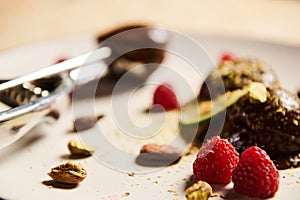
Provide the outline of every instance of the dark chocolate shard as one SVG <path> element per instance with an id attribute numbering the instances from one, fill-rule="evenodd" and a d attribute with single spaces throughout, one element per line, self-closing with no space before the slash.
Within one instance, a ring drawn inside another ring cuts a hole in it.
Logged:
<path id="1" fill-rule="evenodd" d="M 76 131 L 79 132 L 84 131 L 94 127 L 95 125 L 98 121 L 99 120 L 104 117 L 104 115 L 100 115 L 98 116 L 89 116 L 76 118 L 74 121 L 73 130 L 75 133 Z"/>
<path id="2" fill-rule="evenodd" d="M 137 164 L 144 166 L 155 167 L 167 166 L 173 164 L 177 163 L 180 159 L 183 152 L 178 148 L 173 146 L 167 145 L 149 144 L 145 144 L 142 148 L 136 160 Z"/>

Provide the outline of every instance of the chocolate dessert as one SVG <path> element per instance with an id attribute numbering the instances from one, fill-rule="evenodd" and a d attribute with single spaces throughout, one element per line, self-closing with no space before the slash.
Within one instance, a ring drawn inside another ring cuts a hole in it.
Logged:
<path id="1" fill-rule="evenodd" d="M 247 58 L 238 58 L 233 60 L 229 60 L 221 63 L 217 70 L 215 70 L 206 78 L 205 82 L 202 86 L 198 99 L 199 101 L 214 99 L 227 91 L 233 91 L 237 89 L 241 89 L 245 86 L 252 82 L 260 82 L 267 86 L 279 84 L 279 81 L 275 73 L 272 68 L 262 61 L 257 59 Z"/>
<path id="2" fill-rule="evenodd" d="M 137 65 L 132 65 L 132 63 L 142 63 L 146 64 L 151 63 L 158 64 L 162 62 L 164 58 L 165 54 L 164 50 L 169 40 L 169 36 L 167 30 L 156 28 L 148 25 L 142 24 L 134 24 L 130 25 L 124 26 L 112 30 L 102 34 L 97 37 L 98 43 L 102 46 L 107 46 L 111 48 L 112 54 L 106 61 L 109 66 L 110 71 L 113 76 L 121 76 L 127 71 Z M 148 67 L 147 70 L 152 70 L 147 72 L 151 74 L 153 68 Z"/>
<path id="3" fill-rule="evenodd" d="M 243 96 L 234 104 L 227 109 L 225 124 L 221 136 L 228 139 L 240 153 L 250 146 L 258 146 L 264 149 L 275 163 L 279 169 L 293 167 L 299 167 L 300 165 L 299 159 L 300 147 L 300 101 L 294 94 L 281 87 L 269 87 L 266 91 L 266 99 L 263 101 L 249 94 Z"/>
<path id="4" fill-rule="evenodd" d="M 211 73 L 206 82 L 202 87 L 199 97 L 200 103 L 206 100 L 214 99 L 222 94 L 220 88 L 223 87 L 223 91 L 236 91 L 247 87 L 254 82 L 259 82 L 261 86 L 254 95 L 249 92 L 241 97 L 234 103 L 229 105 L 226 109 L 225 123 L 221 131 L 221 136 L 228 139 L 241 154 L 247 147 L 256 146 L 263 148 L 274 161 L 278 169 L 283 169 L 300 166 L 300 100 L 296 95 L 281 87 L 274 71 L 268 66 L 259 60 L 247 58 L 239 58 L 232 61 L 226 61 L 221 64 L 219 68 Z M 198 133 L 196 143 L 201 144 L 203 139 L 203 135 L 207 134 L 209 121 L 205 123 L 199 123 Z M 216 119 L 220 114 L 210 117 Z M 218 78 L 218 72 L 222 79 Z"/>

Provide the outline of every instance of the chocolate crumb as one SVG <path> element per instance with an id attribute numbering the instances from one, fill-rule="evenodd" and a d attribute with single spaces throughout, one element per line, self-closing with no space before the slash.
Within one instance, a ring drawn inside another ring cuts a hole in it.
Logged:
<path id="1" fill-rule="evenodd" d="M 56 120 L 58 120 L 60 116 L 60 114 L 58 110 L 56 109 L 52 110 L 45 116 L 51 117 Z"/>
<path id="2" fill-rule="evenodd" d="M 130 172 L 129 174 L 128 172 L 128 176 L 132 177 L 136 174 L 134 172 Z"/>
<path id="3" fill-rule="evenodd" d="M 180 149 L 176 147 L 168 145 L 164 145 L 152 144 L 151 143 L 145 145 L 141 148 L 140 153 L 136 160 L 136 163 L 143 166 L 156 167 L 162 166 L 166 166 L 177 163 L 179 161 L 181 157 L 181 153 L 182 153 Z"/>
<path id="4" fill-rule="evenodd" d="M 87 130 L 95 126 L 95 125 L 98 121 L 99 120 L 104 117 L 104 115 L 100 115 L 96 117 L 93 116 L 81 117 L 75 119 L 74 122 L 73 128 L 73 132 L 79 132 Z"/>
<path id="5" fill-rule="evenodd" d="M 122 197 L 126 197 L 130 195 L 130 193 L 129 192 L 125 192 L 122 196 Z"/>
<path id="6" fill-rule="evenodd" d="M 16 124 L 12 127 L 11 127 L 10 131 L 12 131 L 10 132 L 15 134 L 18 133 L 21 128 L 27 124 L 22 123 L 20 124 Z"/>

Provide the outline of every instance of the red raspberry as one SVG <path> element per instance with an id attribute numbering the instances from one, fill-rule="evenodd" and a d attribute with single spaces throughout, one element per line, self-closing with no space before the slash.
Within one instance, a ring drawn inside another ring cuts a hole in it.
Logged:
<path id="1" fill-rule="evenodd" d="M 63 62 L 69 58 L 65 57 L 60 57 L 53 63 L 57 64 Z"/>
<path id="2" fill-rule="evenodd" d="M 234 184 L 234 190 L 242 194 L 247 195 L 252 197 L 263 198 L 268 198 L 274 196 L 274 195 L 278 189 L 279 185 L 279 174 L 274 164 L 264 150 L 263 150 L 258 147 L 253 146 L 245 150 L 242 154 L 238 165 L 234 171 L 233 170 L 233 175 L 232 179 Z"/>
<path id="3" fill-rule="evenodd" d="M 235 58 L 234 54 L 230 53 L 224 53 L 221 58 L 221 62 L 227 61 L 231 61 L 235 59 Z"/>
<path id="4" fill-rule="evenodd" d="M 176 96 L 171 85 L 164 83 L 166 84 L 162 84 L 157 87 L 154 93 L 153 104 L 155 105 L 157 104 L 162 106 L 165 110 L 169 110 L 179 108 L 179 104 Z"/>
<path id="5" fill-rule="evenodd" d="M 239 160 L 239 156 L 238 153 L 232 145 L 226 140 L 222 139 L 218 136 L 213 136 L 211 140 L 206 143 L 199 151 L 196 159 L 193 164 L 193 170 L 195 178 L 199 180 L 205 181 L 209 183 L 216 184 L 226 184 L 230 182 L 232 178 L 232 173 L 235 168 L 238 164 Z"/>

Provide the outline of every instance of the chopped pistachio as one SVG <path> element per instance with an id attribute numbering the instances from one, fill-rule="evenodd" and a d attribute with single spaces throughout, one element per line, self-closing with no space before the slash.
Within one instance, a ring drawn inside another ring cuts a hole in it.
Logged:
<path id="1" fill-rule="evenodd" d="M 198 181 L 198 182 L 194 184 L 190 187 L 186 189 L 185 194 L 187 200 L 205 200 L 209 199 L 209 197 L 213 196 L 212 189 L 212 187 L 206 182 L 202 181 Z"/>
<path id="2" fill-rule="evenodd" d="M 297 120 L 295 119 L 293 119 L 293 123 L 297 126 L 299 125 Z"/>
<path id="3" fill-rule="evenodd" d="M 71 161 L 65 163 L 51 169 L 51 170 L 52 171 L 47 174 L 55 181 L 66 184 L 77 184 L 81 182 L 85 179 L 87 174 L 85 169 L 79 164 L 75 162 Z"/>
<path id="4" fill-rule="evenodd" d="M 250 84 L 249 89 L 250 97 L 254 98 L 254 99 L 258 100 L 263 103 L 264 102 L 267 100 L 267 90 L 265 86 L 262 83 L 254 82 Z"/>
<path id="5" fill-rule="evenodd" d="M 71 154 L 71 155 L 84 156 L 90 156 L 92 155 L 94 151 L 88 148 L 83 144 L 80 141 L 72 140 L 68 143 L 68 148 Z"/>

